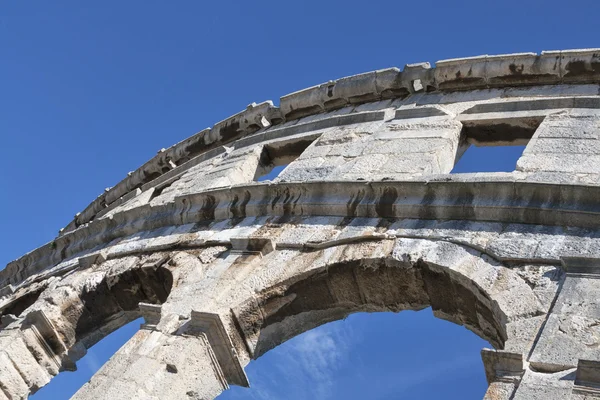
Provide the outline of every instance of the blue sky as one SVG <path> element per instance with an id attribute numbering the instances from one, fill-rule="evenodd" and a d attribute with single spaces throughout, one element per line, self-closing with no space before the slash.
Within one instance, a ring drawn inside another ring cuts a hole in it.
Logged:
<path id="1" fill-rule="evenodd" d="M 427 2 L 375 1 L 310 1 L 296 2 L 254 1 L 104 1 L 100 2 L 0 0 L 0 134 L 4 151 L 0 161 L 0 267 L 49 240 L 106 187 L 112 186 L 160 150 L 245 108 L 247 104 L 280 97 L 295 90 L 351 74 L 410 63 L 476 55 L 575 48 L 598 47 L 600 4 L 597 0 L 561 2 L 551 0 Z M 485 386 L 478 350 L 486 344 L 466 329 L 433 318 L 428 310 L 417 313 L 383 314 L 360 314 L 301 335 L 249 365 L 248 371 L 254 389 L 229 391 L 223 398 L 285 398 L 338 399 L 366 398 L 385 399 L 480 398 Z M 134 322 L 95 346 L 76 373 L 64 373 L 33 399 L 66 399 L 140 324 Z M 518 150 L 492 149 L 482 154 L 468 152 L 456 172 L 466 172 L 485 160 L 489 169 L 512 170 Z M 427 381 L 422 372 L 429 368 L 437 373 L 437 384 Z"/>

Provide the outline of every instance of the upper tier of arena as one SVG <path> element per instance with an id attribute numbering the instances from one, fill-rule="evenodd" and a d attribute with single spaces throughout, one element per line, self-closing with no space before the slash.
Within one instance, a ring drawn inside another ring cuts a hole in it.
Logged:
<path id="1" fill-rule="evenodd" d="M 270 101 L 250 105 L 244 110 L 166 149 L 161 149 L 158 154 L 113 187 L 107 189 L 66 226 L 55 240 L 10 263 L 0 274 L 0 287 L 17 284 L 32 275 L 125 234 L 149 228 L 130 223 L 144 214 L 148 220 L 161 213 L 175 213 L 181 220 L 163 223 L 182 223 L 185 197 L 199 196 L 210 191 L 223 202 L 214 207 L 225 217 L 234 215 L 231 204 L 240 196 L 256 196 L 244 208 L 249 214 L 253 203 L 279 201 L 272 187 L 276 183 L 306 193 L 303 198 L 318 197 L 335 182 L 346 182 L 339 190 L 357 203 L 356 210 L 371 202 L 375 208 L 385 195 L 388 203 L 399 202 L 400 195 L 389 195 L 391 182 L 403 182 L 402 191 L 413 196 L 412 206 L 420 204 L 430 196 L 418 182 L 462 182 L 445 190 L 449 196 L 456 196 L 475 182 L 481 182 L 478 192 L 469 196 L 485 201 L 504 199 L 513 207 L 518 198 L 528 206 L 549 201 L 565 211 L 515 217 L 522 222 L 562 224 L 566 221 L 579 226 L 590 226 L 597 211 L 596 193 L 600 175 L 600 147 L 593 131 L 600 108 L 600 49 L 584 49 L 462 58 L 438 61 L 433 68 L 429 63 L 407 64 L 404 69 L 390 68 L 337 79 L 283 96 L 278 107 Z M 527 148 L 513 173 L 448 175 L 469 144 L 482 145 L 526 144 Z M 256 183 L 254 179 L 274 166 L 292 162 L 273 183 Z M 381 192 L 368 197 L 357 181 L 367 181 L 382 186 Z M 512 220 L 508 212 L 501 215 L 497 212 L 485 215 L 471 212 L 473 219 Z M 574 200 L 588 212 L 584 218 L 568 212 Z M 409 207 L 396 204 L 383 209 L 410 216 Z M 445 218 L 440 210 L 433 212 L 428 218 Z M 566 184 L 571 185 L 568 196 L 560 188 Z M 491 184 L 488 192 L 480 190 L 486 182 Z M 0 294 L 8 293 L 14 289 L 0 289 Z M 324 213 L 336 213 L 333 206 Z M 534 189 L 526 182 L 539 183 Z M 311 183 L 310 190 L 301 183 Z"/>

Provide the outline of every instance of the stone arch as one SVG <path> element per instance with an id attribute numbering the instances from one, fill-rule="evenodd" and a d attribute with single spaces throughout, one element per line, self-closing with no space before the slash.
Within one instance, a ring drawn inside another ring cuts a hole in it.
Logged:
<path id="1" fill-rule="evenodd" d="M 378 234 L 358 236 L 326 242 L 315 248 L 293 248 L 277 247 L 257 238 L 231 238 L 232 250 L 224 253 L 203 271 L 213 277 L 206 282 L 198 275 L 194 277 L 185 273 L 200 269 L 190 257 L 171 271 L 186 277 L 175 286 L 172 294 L 160 310 L 158 318 L 148 322 L 74 398 L 82 399 L 115 397 L 125 388 L 131 393 L 142 393 L 144 398 L 214 398 L 231 385 L 247 386 L 248 382 L 243 369 L 250 361 L 294 336 L 324 323 L 342 318 L 354 311 L 394 311 L 432 307 L 436 316 L 465 326 L 497 347 L 518 356 L 528 353 L 547 310 L 538 299 L 534 290 L 514 269 L 473 247 L 444 240 L 410 239 Z M 202 281 L 201 291 L 192 289 L 195 278 Z M 182 257 L 189 252 L 180 252 Z"/>
<path id="2" fill-rule="evenodd" d="M 67 277 L 45 295 L 39 296 L 44 310 L 61 322 L 57 324 L 67 344 L 81 343 L 87 349 L 111 332 L 131 321 L 140 317 L 139 303 L 161 304 L 166 301 L 173 284 L 173 276 L 166 263 L 168 256 L 159 253 L 148 257 L 133 256 L 107 261 L 96 266 L 89 273 L 71 280 Z M 60 308 L 62 317 L 51 311 L 52 306 Z"/>
<path id="3" fill-rule="evenodd" d="M 9 335 L 2 337 L 1 343 L 12 341 L 18 345 L 2 347 L 10 358 L 27 364 L 27 368 L 18 370 L 22 382 L 17 386 L 20 390 L 14 394 L 25 398 L 28 393 L 34 393 L 62 371 L 76 369 L 75 363 L 86 354 L 87 350 L 109 334 L 141 316 L 139 303 L 162 304 L 167 300 L 173 286 L 174 277 L 168 264 L 169 258 L 167 254 L 158 253 L 148 256 L 131 256 L 92 264 L 78 273 L 52 278 L 49 284 L 38 293 L 35 301 L 17 316 L 11 315 L 11 323 L 7 326 Z M 17 297 L 17 302 L 22 302 L 22 297 Z M 12 310 L 9 302 L 7 310 Z"/>
<path id="4" fill-rule="evenodd" d="M 301 268 L 283 280 L 264 289 L 255 297 L 243 303 L 232 311 L 245 339 L 245 346 L 252 358 L 256 358 L 292 337 L 325 323 L 343 318 L 352 313 L 364 311 L 370 312 L 385 311 L 418 310 L 431 306 L 436 316 L 464 326 L 489 342 L 496 348 L 526 353 L 538 326 L 529 320 L 546 313 L 530 286 L 514 271 L 494 259 L 471 248 L 447 242 L 411 239 L 400 239 L 395 241 L 360 243 L 340 246 L 328 262 L 317 263 L 307 270 Z M 286 261 L 290 265 L 303 265 L 304 254 L 299 254 L 297 258 Z M 521 337 L 529 338 L 522 342 Z"/>

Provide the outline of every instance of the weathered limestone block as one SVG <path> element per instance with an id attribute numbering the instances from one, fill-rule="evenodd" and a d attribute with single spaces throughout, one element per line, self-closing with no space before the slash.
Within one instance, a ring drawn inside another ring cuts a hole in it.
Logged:
<path id="1" fill-rule="evenodd" d="M 405 96 L 409 91 L 402 79 L 400 70 L 396 68 L 390 68 L 366 73 L 343 78 L 286 95 L 280 98 L 281 111 L 287 120 L 293 119 L 327 110 L 337 109 L 349 104 L 363 103 L 380 99 Z"/>
<path id="2" fill-rule="evenodd" d="M 558 113 L 546 117 L 531 140 L 517 164 L 517 170 L 525 172 L 544 172 L 563 173 L 575 177 L 585 174 L 592 174 L 597 176 L 600 172 L 600 123 L 600 116 L 581 116 L 564 113 Z"/>
<path id="3" fill-rule="evenodd" d="M 0 354 L 0 387 L 1 391 L 11 396 L 11 398 L 20 399 L 27 399 L 29 392 L 29 387 L 17 369 L 13 362 L 6 353 L 2 351 Z"/>
<path id="4" fill-rule="evenodd" d="M 475 89 L 487 87 L 486 76 L 486 64 L 487 56 L 478 56 L 457 59 L 441 60 L 436 62 L 435 77 L 436 83 L 440 89 L 466 89 L 464 88 Z"/>
<path id="5" fill-rule="evenodd" d="M 178 322 L 163 324 L 169 317 L 161 318 L 159 324 L 151 324 L 149 320 L 138 333 L 109 360 L 88 383 L 80 389 L 73 399 L 108 399 L 121 398 L 123 389 L 137 399 L 193 399 L 214 398 L 231 384 L 248 385 L 247 379 L 219 316 L 215 314 L 192 312 L 190 321 L 182 325 Z"/>
<path id="6" fill-rule="evenodd" d="M 597 300 L 600 296 L 600 281 L 597 276 L 597 266 L 582 266 L 581 270 L 569 271 L 578 267 L 582 262 L 578 260 L 566 261 L 567 275 L 554 305 L 531 357 L 531 362 L 536 368 L 551 371 L 561 370 L 576 367 L 579 359 L 592 360 L 600 360 L 600 331 L 598 327 L 600 323 L 600 305 Z"/>
<path id="7" fill-rule="evenodd" d="M 584 81 L 595 82 L 600 78 L 600 49 L 583 49 L 579 50 L 565 50 L 558 52 L 552 52 L 553 54 L 560 53 L 560 61 L 561 75 L 564 82 L 580 82 Z"/>
<path id="8" fill-rule="evenodd" d="M 160 205 L 173 201 L 176 196 L 202 191 L 209 190 L 214 188 L 230 186 L 236 184 L 252 182 L 259 164 L 261 148 L 243 148 L 239 150 L 231 150 L 225 154 L 223 158 L 217 159 L 210 159 L 184 172 L 178 177 L 167 183 L 163 186 L 159 186 L 151 196 L 151 205 Z"/>
<path id="9" fill-rule="evenodd" d="M 377 154 L 385 154 L 389 155 L 388 161 L 379 169 L 373 172 L 381 174 L 390 174 L 393 179 L 408 175 L 440 174 L 449 173 L 454 165 L 462 128 L 461 124 L 446 117 L 431 117 L 429 118 L 417 118 L 409 120 L 395 120 L 386 125 L 383 130 L 373 135 L 374 142 L 364 152 L 365 157 Z"/>
<path id="10" fill-rule="evenodd" d="M 106 365 L 101 368 L 91 381 L 85 384 L 72 399 L 111 399 L 120 398 L 125 392 L 133 399 L 172 399 L 195 398 L 213 398 L 226 388 L 223 378 L 214 364 L 213 354 L 205 337 L 172 336 L 158 331 L 142 330 L 136 333 L 132 339 L 112 357 Z"/>
<path id="11" fill-rule="evenodd" d="M 587 79 L 594 81 L 597 77 L 599 68 L 598 61 L 600 52 L 596 50 L 577 50 L 573 51 L 546 51 L 538 55 L 534 53 L 522 53 L 490 56 L 486 55 L 482 56 L 436 61 L 435 76 L 436 84 L 440 89 L 455 90 L 469 90 L 486 87 L 504 87 L 508 85 L 515 86 L 536 84 L 540 85 L 566 82 L 571 80 L 581 82 Z"/>
<path id="12" fill-rule="evenodd" d="M 400 179 L 427 174 L 449 173 L 454 165 L 462 126 L 459 122 L 442 117 L 394 120 L 384 124 L 380 123 L 364 124 L 360 126 L 349 126 L 327 131 L 278 177 L 278 181 L 300 181 L 311 175 L 323 180 L 360 180 L 383 179 Z"/>
<path id="13" fill-rule="evenodd" d="M 576 400 L 582 400 L 588 398 L 598 398 L 600 395 L 600 362 L 580 359 L 578 362 L 575 378 L 575 385 L 572 398 Z"/>
<path id="14" fill-rule="evenodd" d="M 560 399 L 574 399 L 572 395 L 575 373 L 575 368 L 554 372 L 537 372 L 531 369 L 527 369 L 512 399 L 517 400 L 537 400 Z"/>
<path id="15" fill-rule="evenodd" d="M 519 353 L 512 353 L 504 351 L 498 351 L 487 349 L 483 349 L 481 353 L 486 373 L 486 377 L 489 387 L 483 400 L 510 400 L 515 390 L 518 386 L 525 371 L 525 366 L 523 360 L 523 355 Z"/>

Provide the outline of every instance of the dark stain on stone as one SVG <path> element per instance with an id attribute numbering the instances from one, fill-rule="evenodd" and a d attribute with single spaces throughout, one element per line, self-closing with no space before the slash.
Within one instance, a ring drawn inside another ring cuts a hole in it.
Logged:
<path id="1" fill-rule="evenodd" d="M 267 165 L 271 164 L 275 160 L 279 158 L 294 156 L 298 156 L 302 154 L 306 149 L 315 139 L 299 139 L 299 140 L 291 142 L 279 147 L 272 145 L 266 145 L 261 156 L 261 165 Z M 267 153 L 266 154 L 263 159 L 263 153 Z"/>
<path id="2" fill-rule="evenodd" d="M 220 139 L 223 140 L 230 140 L 236 137 L 240 133 L 240 123 L 237 121 L 231 121 L 231 122 L 220 128 L 219 135 L 220 133 Z"/>
<path id="3" fill-rule="evenodd" d="M 457 196 L 455 200 L 455 204 L 462 206 L 463 214 L 463 218 L 470 220 L 476 220 L 475 213 L 474 196 L 473 191 L 468 189 L 461 191 L 461 196 Z"/>
<path id="4" fill-rule="evenodd" d="M 565 67 L 566 71 L 565 77 L 580 76 L 585 76 L 599 74 L 600 72 L 600 61 L 592 62 L 586 65 L 586 62 L 582 61 L 572 61 L 567 63 Z"/>
<path id="5" fill-rule="evenodd" d="M 398 194 L 396 189 L 392 187 L 387 187 L 383 189 L 383 193 L 379 198 L 376 204 L 375 208 L 378 216 L 383 218 L 390 217 L 394 217 L 394 203 L 398 197 Z"/>
<path id="6" fill-rule="evenodd" d="M 332 84 L 327 87 L 327 96 L 329 97 L 333 97 L 333 93 L 334 85 Z"/>
<path id="7" fill-rule="evenodd" d="M 344 217 L 343 219 L 338 225 L 339 228 L 344 228 L 348 226 L 354 219 L 353 217 Z"/>
<path id="8" fill-rule="evenodd" d="M 380 99 L 380 95 L 376 93 L 370 93 L 368 94 L 359 95 L 355 96 L 352 96 L 348 98 L 348 102 L 351 104 L 359 104 L 367 102 L 371 102 Z"/>
<path id="9" fill-rule="evenodd" d="M 241 203 L 240 204 L 240 212 L 243 217 L 247 216 L 246 215 L 246 207 L 249 202 L 251 198 L 251 194 L 250 191 L 246 190 L 244 192 L 244 198 L 243 198 Z"/>
<path id="10" fill-rule="evenodd" d="M 523 64 L 519 65 L 517 65 L 513 63 L 512 62 L 509 66 L 509 71 L 510 69 L 511 74 L 516 75 L 522 75 L 524 69 L 524 65 Z"/>
<path id="11" fill-rule="evenodd" d="M 279 217 L 277 217 L 274 221 L 274 223 L 279 224 L 288 224 L 298 222 L 294 216 L 290 214 L 291 215 L 283 215 Z"/>
<path id="12" fill-rule="evenodd" d="M 585 61 L 571 61 L 566 64 L 565 68 L 567 72 L 565 76 L 580 75 L 581 75 L 585 74 L 589 72 L 585 65 Z"/>
<path id="13" fill-rule="evenodd" d="M 168 363 L 167 365 L 166 363 L 166 368 L 167 372 L 172 373 L 177 373 L 178 371 L 177 367 L 173 364 Z"/>
<path id="14" fill-rule="evenodd" d="M 381 218 L 378 222 L 376 228 L 377 228 L 377 232 L 386 232 L 389 227 L 394 221 L 396 219 L 390 218 Z"/>
<path id="15" fill-rule="evenodd" d="M 198 154 L 209 149 L 209 145 L 208 147 L 204 142 L 204 137 L 198 137 L 195 142 L 185 147 L 185 152 L 189 153 L 189 157 L 186 157 L 185 160 L 189 159 Z M 180 162 L 183 160 L 179 160 Z"/>
<path id="16" fill-rule="evenodd" d="M 110 277 L 111 282 L 110 286 L 106 278 L 95 286 L 84 289 L 80 296 L 80 303 L 83 307 L 75 305 L 71 311 L 63 314 L 70 314 L 69 319 L 75 327 L 75 332 L 78 339 L 100 332 L 104 326 L 108 324 L 125 311 L 136 311 L 140 302 L 155 304 L 160 304 L 165 302 L 171 290 L 173 282 L 172 274 L 167 268 L 159 266 L 155 268 L 135 268 L 127 270 L 116 276 Z M 98 336 L 97 340 L 102 339 Z"/>
<path id="17" fill-rule="evenodd" d="M 200 216 L 202 220 L 206 220 L 211 221 L 215 219 L 215 211 L 217 203 L 215 197 L 210 195 L 207 195 L 204 201 L 200 212 Z"/>
<path id="18" fill-rule="evenodd" d="M 239 211 L 237 207 L 237 203 L 239 200 L 239 196 L 236 194 L 235 194 L 230 204 L 229 209 L 230 212 L 233 216 L 233 218 L 239 218 Z"/>
<path id="19" fill-rule="evenodd" d="M 410 95 L 410 91 L 406 88 L 402 87 L 394 89 L 386 89 L 381 92 L 381 97 L 384 99 L 398 98 L 402 99 L 407 97 Z"/>
<path id="20" fill-rule="evenodd" d="M 434 203 L 436 198 L 436 193 L 435 188 L 429 185 L 427 185 L 425 189 L 425 193 L 422 200 L 422 205 L 430 205 Z"/>
<path id="21" fill-rule="evenodd" d="M 339 99 L 329 100 L 324 102 L 324 104 L 325 110 L 329 111 L 339 109 L 347 105 L 347 101 L 345 99 L 341 99 L 337 98 Z"/>
<path id="22" fill-rule="evenodd" d="M 297 204 L 301 197 L 301 193 L 297 193 L 299 194 L 294 198 L 293 203 L 293 208 L 294 212 L 295 212 Z"/>
<path id="23" fill-rule="evenodd" d="M 539 82 L 541 83 L 557 81 L 559 79 L 558 75 L 550 74 L 531 74 L 513 73 L 508 75 L 493 77 L 489 78 L 489 82 L 490 86 L 494 86 L 512 83 L 513 82 L 525 82 L 534 84 Z"/>
<path id="24" fill-rule="evenodd" d="M 285 116 L 288 121 L 300 118 L 306 116 L 310 115 L 317 114 L 323 111 L 322 107 L 318 105 L 314 105 L 309 107 L 292 110 L 287 114 Z"/>
<path id="25" fill-rule="evenodd" d="M 156 171 L 150 172 L 144 170 L 143 172 L 144 178 L 144 183 L 150 182 L 151 181 L 161 176 L 161 173 Z"/>
<path id="26" fill-rule="evenodd" d="M 292 201 L 293 197 L 291 193 L 290 192 L 289 188 L 285 188 L 284 192 L 285 196 L 283 202 L 283 207 L 284 215 L 292 215 L 293 206 Z"/>
<path id="27" fill-rule="evenodd" d="M 421 201 L 421 207 L 418 208 L 418 218 L 423 219 L 430 219 L 435 218 L 435 215 L 431 206 L 436 200 L 437 195 L 436 191 L 434 187 L 430 185 L 425 185 L 425 192 L 422 200 Z"/>
<path id="28" fill-rule="evenodd" d="M 358 206 L 364 197 L 365 193 L 365 191 L 361 189 L 355 194 L 347 203 L 347 214 L 349 217 L 353 217 L 357 216 L 356 211 Z"/>
<path id="29" fill-rule="evenodd" d="M 65 241 L 65 242 L 62 246 L 60 250 L 60 256 L 61 260 L 64 260 L 66 258 L 67 254 L 67 249 L 69 244 L 68 241 Z"/>
<path id="30" fill-rule="evenodd" d="M 442 89 L 453 88 L 463 86 L 467 89 L 469 85 L 476 86 L 484 86 L 485 82 L 484 78 L 478 77 L 457 77 L 456 79 L 443 82 L 439 83 L 439 88 Z"/>
<path id="31" fill-rule="evenodd" d="M 246 206 L 250 200 L 251 196 L 250 192 L 246 190 L 243 195 L 244 197 L 240 200 L 239 196 L 236 194 L 230 204 L 229 210 L 231 214 L 236 225 L 241 220 L 246 217 Z"/>
<path id="32" fill-rule="evenodd" d="M 1 309 L 0 315 L 7 315 L 11 314 L 17 317 L 26 309 L 35 303 L 45 288 L 44 286 L 25 294 L 19 297 L 15 300 L 10 303 L 2 310 Z"/>
<path id="33" fill-rule="evenodd" d="M 279 191 L 280 190 L 277 190 L 277 194 L 274 196 L 272 201 L 271 202 L 271 209 L 274 210 L 275 206 L 280 199 L 281 199 L 281 195 Z"/>

